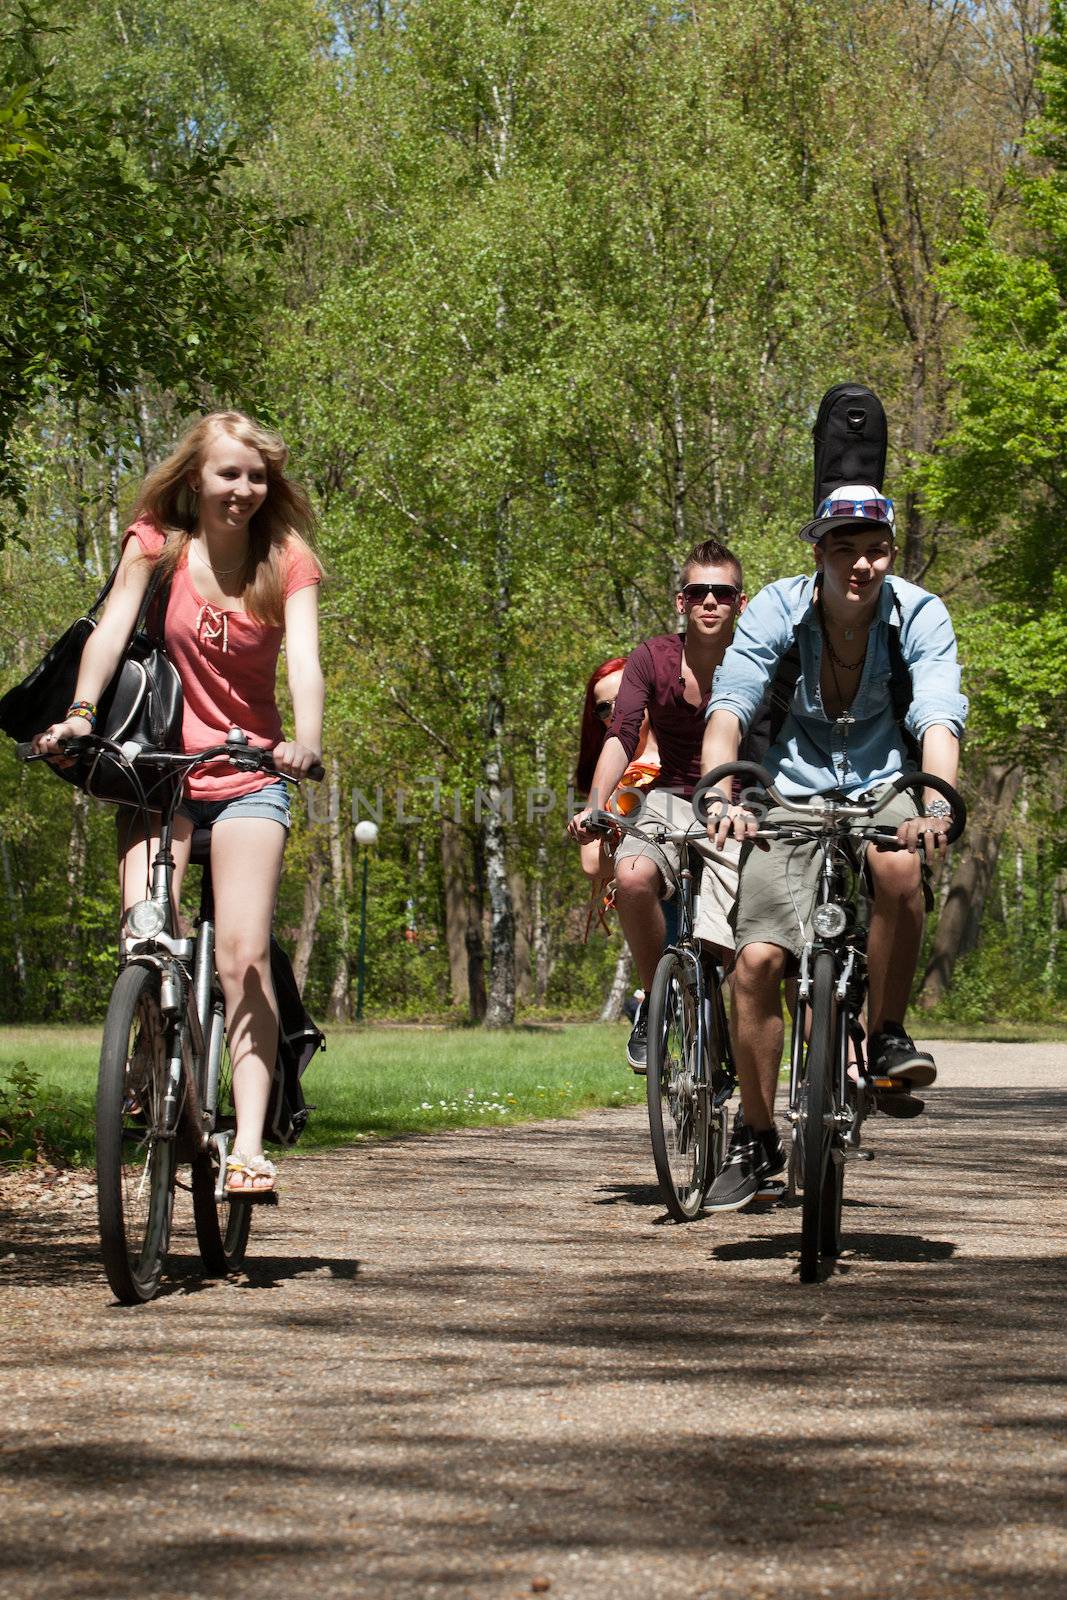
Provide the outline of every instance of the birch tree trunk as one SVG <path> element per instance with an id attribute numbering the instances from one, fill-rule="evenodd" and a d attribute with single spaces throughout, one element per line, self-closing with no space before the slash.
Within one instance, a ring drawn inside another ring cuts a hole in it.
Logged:
<path id="1" fill-rule="evenodd" d="M 328 826 L 332 888 L 338 938 L 335 970 L 329 999 L 328 1014 L 333 1021 L 351 1021 L 351 993 L 350 929 L 344 857 L 340 820 L 341 815 L 339 770 L 337 761 L 334 757 L 330 763 L 329 821 Z"/>
<path id="2" fill-rule="evenodd" d="M 486 716 L 486 746 L 483 766 L 488 804 L 483 808 L 481 822 L 490 916 L 489 988 L 485 1018 L 486 1027 L 510 1026 L 515 1020 L 515 918 L 508 876 L 504 808 L 504 752 L 506 657 L 506 626 L 510 595 L 510 502 L 505 495 L 498 504 L 496 514 L 494 624 L 495 645 Z"/>
<path id="3" fill-rule="evenodd" d="M 87 795 L 76 788 L 73 792 L 72 817 L 68 851 L 67 876 L 68 895 L 67 900 L 68 921 L 71 932 L 66 963 L 66 969 L 74 978 L 80 970 L 82 946 L 80 908 L 83 895 L 87 854 L 87 826 L 89 803 Z"/>
<path id="4" fill-rule="evenodd" d="M 469 1016 L 472 1023 L 483 1023 L 487 1010 L 487 998 L 485 974 L 485 949 L 483 929 L 484 907 L 485 864 L 482 837 L 479 831 L 474 839 L 474 880 L 468 905 L 465 935 Z"/>
<path id="5" fill-rule="evenodd" d="M 986 897 L 993 879 L 1001 841 L 1008 825 L 1022 779 L 1021 769 L 1000 764 L 988 767 L 964 842 L 965 848 L 953 874 L 925 972 L 919 1006 L 930 1010 L 949 989 L 957 960 L 977 938 Z"/>
<path id="6" fill-rule="evenodd" d="M 308 863 L 304 889 L 303 907 L 293 960 L 294 973 L 298 987 L 303 992 L 306 985 L 314 950 L 316 930 L 321 909 L 323 868 L 323 859 L 320 850 L 314 846 Z"/>
<path id="7" fill-rule="evenodd" d="M 548 878 L 549 856 L 545 830 L 542 826 L 537 845 L 531 909 L 533 941 L 533 983 L 535 1004 L 540 1007 L 545 1004 L 550 973 L 550 940 L 548 923 L 546 886 Z M 541 790 L 547 789 L 547 756 L 544 742 L 539 738 L 535 748 L 536 782 Z"/>
<path id="8" fill-rule="evenodd" d="M 117 562 L 119 554 L 119 528 L 118 505 L 119 481 L 119 461 L 118 446 L 116 445 L 109 458 L 107 484 L 107 526 L 108 530 L 107 571 L 111 571 Z"/>
<path id="9" fill-rule="evenodd" d="M 630 986 L 632 965 L 632 960 L 628 949 L 624 944 L 620 951 L 617 961 L 614 975 L 599 1018 L 600 1022 L 617 1022 L 622 1015 L 622 1006 Z"/>
<path id="10" fill-rule="evenodd" d="M 469 995 L 467 932 L 469 915 L 468 904 L 468 869 L 466 843 L 460 829 L 447 820 L 442 823 L 441 842 L 444 919 L 449 965 L 451 1003 L 459 1008 L 468 1003 Z"/>

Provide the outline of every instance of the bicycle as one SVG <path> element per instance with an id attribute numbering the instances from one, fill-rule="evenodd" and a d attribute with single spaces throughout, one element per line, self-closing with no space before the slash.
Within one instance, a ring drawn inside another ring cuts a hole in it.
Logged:
<path id="1" fill-rule="evenodd" d="M 226 742 L 198 752 L 175 753 L 115 744 L 92 735 L 63 742 L 59 752 L 68 757 L 89 750 L 118 763 L 127 775 L 141 815 L 160 811 L 160 842 L 150 870 L 149 895 L 129 908 L 123 921 L 122 960 L 109 1000 L 100 1052 L 96 1114 L 98 1221 L 102 1259 L 108 1283 L 119 1302 L 135 1305 L 152 1299 L 158 1289 L 168 1252 L 178 1165 L 188 1163 L 197 1243 L 203 1267 L 209 1276 L 224 1276 L 239 1267 L 247 1249 L 253 1204 L 277 1201 L 274 1194 L 227 1197 L 224 1188 L 227 1155 L 235 1124 L 222 990 L 215 967 L 214 911 L 210 871 L 210 829 L 195 830 L 190 860 L 203 868 L 196 938 L 179 937 L 171 893 L 175 864 L 171 848 L 173 824 L 187 774 L 223 758 L 243 772 L 276 772 L 270 752 L 248 744 L 243 732 L 232 728 Z M 20 760 L 41 760 L 29 744 L 17 746 Z M 307 775 L 322 778 L 321 765 Z"/>
<path id="2" fill-rule="evenodd" d="M 707 1191 L 723 1164 L 728 1140 L 728 1103 L 736 1087 L 723 994 L 723 970 L 715 955 L 695 938 L 696 899 L 703 864 L 699 853 L 693 850 L 695 823 L 679 831 L 660 824 L 638 828 L 618 817 L 595 813 L 585 824 L 587 832 L 607 836 L 621 831 L 650 844 L 674 843 L 685 846 L 677 874 L 661 862 L 672 877 L 678 911 L 678 934 L 659 959 L 648 999 L 646 1095 L 652 1151 L 660 1192 L 669 1214 L 678 1222 L 692 1221 L 701 1214 Z"/>
<path id="3" fill-rule="evenodd" d="M 755 837 L 815 842 L 821 851 L 818 887 L 809 922 L 813 933 L 802 949 L 791 1041 L 788 1117 L 792 1138 L 787 1192 L 802 1191 L 800 1281 L 817 1282 L 822 1262 L 839 1256 L 842 1246 L 843 1169 L 847 1159 L 872 1159 L 874 1152 L 860 1148 L 865 1117 L 877 1108 L 877 1093 L 893 1093 L 900 1085 L 871 1077 L 864 1056 L 865 1035 L 861 1017 L 867 991 L 867 902 L 857 844 L 866 841 L 882 849 L 901 849 L 895 827 L 879 826 L 874 820 L 896 794 L 929 788 L 942 796 L 953 809 L 947 842 L 958 840 L 966 824 L 966 806 L 960 795 L 945 781 L 923 772 L 898 776 L 875 801 L 851 800 L 834 792 L 805 804 L 782 799 L 765 769 L 745 761 L 720 765 L 701 779 L 693 798 L 694 811 L 706 824 L 710 794 L 728 778 L 754 779 L 770 804 L 790 814 L 782 819 L 761 822 Z M 758 816 L 768 808 L 750 801 L 747 791 L 743 802 Z M 721 790 L 714 797 L 725 803 Z"/>

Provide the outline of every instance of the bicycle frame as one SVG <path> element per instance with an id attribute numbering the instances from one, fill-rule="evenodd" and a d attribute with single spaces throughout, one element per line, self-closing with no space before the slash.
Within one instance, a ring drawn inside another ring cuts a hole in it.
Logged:
<path id="1" fill-rule="evenodd" d="M 794 1128 L 798 1117 L 805 1056 L 806 1034 L 812 987 L 812 972 L 816 956 L 824 950 L 832 956 L 837 977 L 836 990 L 837 1007 L 834 1046 L 833 1111 L 836 1129 L 845 1150 L 859 1150 L 861 1127 L 867 1113 L 863 1035 L 859 1020 L 867 990 L 866 935 L 866 895 L 860 866 L 848 856 L 847 840 L 826 830 L 818 840 L 822 853 L 816 907 L 834 904 L 851 911 L 851 927 L 844 928 L 842 938 L 831 940 L 816 937 L 806 943 L 801 954 L 796 1009 L 791 1041 L 788 1117 Z M 849 1105 L 849 1042 L 856 1046 L 855 1105 Z M 847 872 L 849 882 L 839 891 L 840 878 Z"/>

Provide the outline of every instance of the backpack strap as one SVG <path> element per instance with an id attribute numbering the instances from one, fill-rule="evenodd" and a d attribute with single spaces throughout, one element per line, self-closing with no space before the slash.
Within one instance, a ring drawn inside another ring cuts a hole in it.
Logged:
<path id="1" fill-rule="evenodd" d="M 801 659 L 798 639 L 794 633 L 791 643 L 779 661 L 775 677 L 765 697 L 768 718 L 766 731 L 769 736 L 768 749 L 776 742 L 791 708 L 796 686 L 801 670 Z"/>
<path id="2" fill-rule="evenodd" d="M 165 618 L 169 601 L 172 577 L 162 580 L 157 558 L 150 576 L 133 631 L 134 634 L 144 632 L 153 603 L 157 602 L 151 630 L 152 636 L 162 643 Z M 115 584 L 121 564 L 120 558 L 94 601 L 85 614 L 90 618 L 94 618 L 106 600 Z"/>
<path id="3" fill-rule="evenodd" d="M 906 725 L 906 718 L 913 699 L 913 689 L 911 671 L 904 657 L 901 640 L 901 628 L 903 624 L 903 614 L 900 598 L 893 590 L 893 602 L 898 621 L 896 626 L 890 626 L 888 630 L 890 665 L 889 689 L 892 711 L 908 756 L 921 768 L 921 747 Z"/>

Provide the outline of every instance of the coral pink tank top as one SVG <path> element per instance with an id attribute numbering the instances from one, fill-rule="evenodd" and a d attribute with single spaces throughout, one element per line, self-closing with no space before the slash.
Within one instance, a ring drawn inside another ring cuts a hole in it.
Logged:
<path id="1" fill-rule="evenodd" d="M 163 632 L 167 653 L 179 673 L 183 690 L 182 750 L 193 751 L 221 742 L 234 725 L 245 732 L 251 744 L 271 749 L 282 740 L 282 724 L 275 697 L 277 663 L 285 629 L 266 624 L 241 611 L 217 608 L 204 600 L 193 585 L 187 556 L 174 573 Z M 187 781 L 187 793 L 198 800 L 222 800 L 253 792 L 275 781 L 271 775 L 239 772 L 222 762 L 194 772 Z M 299 548 L 290 555 L 284 597 L 321 580 L 317 564 Z M 122 544 L 133 536 L 147 556 L 159 553 L 166 537 L 154 522 L 142 518 L 127 530 Z"/>

